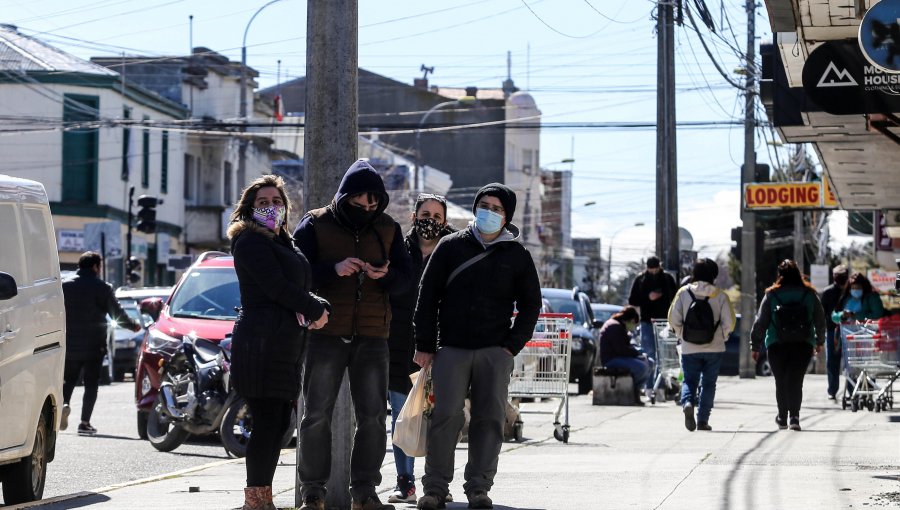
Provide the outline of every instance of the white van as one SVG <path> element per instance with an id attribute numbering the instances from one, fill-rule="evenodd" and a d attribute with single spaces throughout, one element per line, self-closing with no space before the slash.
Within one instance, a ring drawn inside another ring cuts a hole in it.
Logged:
<path id="1" fill-rule="evenodd" d="M 8 505 L 42 499 L 48 462 L 53 460 L 62 404 L 62 386 L 65 352 L 65 316 L 57 246 L 46 192 L 40 183 L 0 174 L 0 331 L 0 479 L 4 504 Z"/>

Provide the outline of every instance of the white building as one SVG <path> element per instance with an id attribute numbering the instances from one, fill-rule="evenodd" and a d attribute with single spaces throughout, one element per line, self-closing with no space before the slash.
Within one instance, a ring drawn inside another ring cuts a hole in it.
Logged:
<path id="1" fill-rule="evenodd" d="M 179 251 L 184 218 L 183 181 L 183 155 L 186 144 L 184 132 L 168 128 L 188 115 L 184 106 L 123 81 L 118 73 L 75 57 L 19 32 L 14 26 L 0 24 L 0 109 L 6 118 L 0 130 L 0 173 L 37 180 L 44 184 L 51 202 L 54 223 L 60 246 L 60 261 L 64 269 L 71 269 L 84 249 L 83 234 L 88 223 L 112 222 L 117 226 L 119 242 L 111 229 L 107 240 L 108 280 L 121 281 L 121 257 L 127 251 L 124 245 L 129 191 L 133 186 L 135 201 L 139 195 L 152 195 L 163 200 L 157 208 L 157 232 L 151 235 L 134 232 L 133 254 L 144 260 L 145 284 L 168 280 L 164 264 L 169 253 Z M 153 120 L 158 126 L 128 126 L 128 120 Z"/>

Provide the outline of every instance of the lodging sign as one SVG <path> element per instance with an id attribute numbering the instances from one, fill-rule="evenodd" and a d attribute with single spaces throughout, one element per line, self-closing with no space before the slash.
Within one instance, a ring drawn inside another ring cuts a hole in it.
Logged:
<path id="1" fill-rule="evenodd" d="M 836 202 L 830 192 L 825 193 L 821 182 L 794 182 L 790 183 L 749 183 L 744 186 L 744 201 L 746 209 L 794 209 L 801 208 L 812 209 L 835 208 Z"/>

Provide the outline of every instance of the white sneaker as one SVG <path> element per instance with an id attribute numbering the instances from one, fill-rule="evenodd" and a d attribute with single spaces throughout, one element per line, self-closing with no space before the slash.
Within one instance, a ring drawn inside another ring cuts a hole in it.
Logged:
<path id="1" fill-rule="evenodd" d="M 70 414 L 70 408 L 68 404 L 65 404 L 62 409 L 61 413 L 60 424 L 60 430 L 66 430 L 68 425 L 68 418 Z"/>

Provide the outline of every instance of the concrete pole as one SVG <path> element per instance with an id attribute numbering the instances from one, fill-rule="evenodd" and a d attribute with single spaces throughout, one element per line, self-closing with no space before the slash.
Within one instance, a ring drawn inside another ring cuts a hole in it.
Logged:
<path id="1" fill-rule="evenodd" d="M 307 88 L 304 155 L 305 176 L 304 183 L 304 210 L 310 210 L 330 203 L 338 187 L 344 171 L 357 159 L 358 145 L 358 0 L 309 0 L 307 4 L 307 63 L 306 84 Z M 346 510 L 351 507 L 349 471 L 354 425 L 346 372 L 334 412 L 332 431 L 332 465 L 325 507 Z M 298 480 L 295 495 L 295 506 L 302 506 Z"/>
<path id="2" fill-rule="evenodd" d="M 667 112 L 666 133 L 667 168 L 666 197 L 667 210 L 666 215 L 666 245 L 664 251 L 665 256 L 663 264 L 665 269 L 678 275 L 676 279 L 680 278 L 679 268 L 680 262 L 678 218 L 677 181 L 676 104 L 675 89 L 675 57 L 674 50 L 675 42 L 674 7 L 670 1 L 666 6 L 666 41 L 666 108 Z"/>
<path id="3" fill-rule="evenodd" d="M 677 189 L 676 137 L 674 42 L 674 9 L 671 1 L 659 1 L 657 9 L 658 60 L 657 65 L 658 80 L 657 97 L 657 162 L 656 225 L 656 254 L 661 260 L 663 268 L 668 271 L 677 273 L 680 264 L 679 256 Z"/>
<path id="4" fill-rule="evenodd" d="M 657 60 L 657 81 L 656 164 L 656 232 L 655 249 L 657 256 L 662 257 L 665 252 L 667 203 L 667 193 L 666 189 L 668 174 L 668 151 L 666 150 L 667 136 L 668 109 L 665 104 L 668 97 L 666 90 L 667 85 L 666 42 L 668 28 L 666 21 L 667 2 L 657 1 L 657 43 L 658 47 Z"/>
<path id="5" fill-rule="evenodd" d="M 756 310 L 756 221 L 755 214 L 747 208 L 742 197 L 742 251 L 741 304 L 740 308 L 742 317 L 740 330 L 741 340 L 739 356 L 741 378 L 755 378 L 755 364 L 752 360 L 750 346 L 750 333 Z M 757 70 L 755 63 L 755 0 L 745 0 L 748 19 L 745 106 L 745 136 L 744 167 L 742 175 L 742 196 L 743 194 L 743 184 L 753 182 L 755 175 L 755 113 L 754 106 L 755 82 Z"/>

